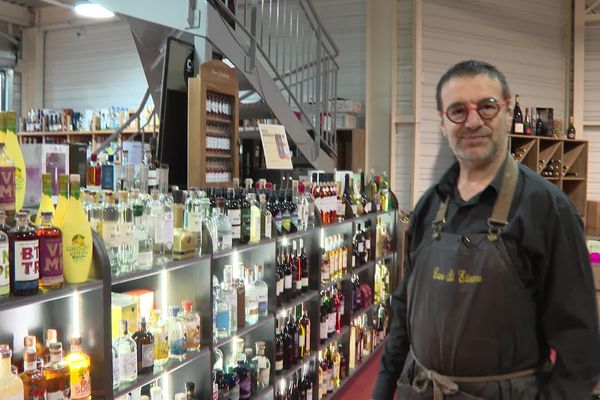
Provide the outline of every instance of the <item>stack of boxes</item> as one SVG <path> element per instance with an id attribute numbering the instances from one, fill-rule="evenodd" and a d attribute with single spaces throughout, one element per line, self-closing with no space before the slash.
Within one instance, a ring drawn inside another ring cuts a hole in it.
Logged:
<path id="1" fill-rule="evenodd" d="M 338 98 L 336 102 L 336 129 L 353 129 L 357 128 L 357 118 L 361 113 L 362 107 L 360 102 L 349 99 Z"/>

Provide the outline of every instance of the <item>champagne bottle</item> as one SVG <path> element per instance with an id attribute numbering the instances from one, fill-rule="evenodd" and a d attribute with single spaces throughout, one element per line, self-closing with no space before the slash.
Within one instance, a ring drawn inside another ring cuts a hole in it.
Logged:
<path id="1" fill-rule="evenodd" d="M 576 135 L 576 131 L 574 125 L 574 119 L 572 115 L 571 114 L 569 121 L 569 123 L 567 131 L 567 137 L 570 139 L 575 139 Z"/>
<path id="2" fill-rule="evenodd" d="M 524 132 L 523 114 L 522 113 L 519 102 L 519 95 L 515 95 L 515 105 L 513 113 L 513 117 L 512 126 L 511 132 L 514 134 L 523 134 Z"/>

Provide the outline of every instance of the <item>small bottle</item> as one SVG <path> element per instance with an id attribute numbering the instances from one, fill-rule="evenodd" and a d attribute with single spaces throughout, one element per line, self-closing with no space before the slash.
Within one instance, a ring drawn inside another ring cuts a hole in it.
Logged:
<path id="1" fill-rule="evenodd" d="M 137 346 L 135 342 L 128 333 L 128 324 L 127 320 L 122 320 L 119 322 L 120 332 L 120 336 L 116 342 L 117 352 L 119 364 L 119 383 L 127 382 L 131 382 L 137 379 L 138 372 L 137 369 Z"/>
<path id="2" fill-rule="evenodd" d="M 11 366 L 12 351 L 10 349 L 7 345 L 1 345 L 0 350 L 0 400 L 24 400 L 24 386 L 19 376 L 12 373 Z"/>
<path id="3" fill-rule="evenodd" d="M 40 274 L 40 278 L 39 283 L 42 288 L 61 288 L 64 280 L 63 275 L 62 238 L 60 229 L 52 225 L 52 221 L 53 213 L 44 211 L 42 214 L 42 223 L 35 232 L 39 240 L 40 258 L 39 256 Z"/>
<path id="4" fill-rule="evenodd" d="M 46 379 L 44 375 L 37 367 L 37 356 L 34 350 L 26 350 L 23 355 L 24 367 L 24 372 L 20 375 L 24 388 L 24 398 L 32 400 L 42 400 L 46 399 Z"/>
<path id="5" fill-rule="evenodd" d="M 44 367 L 44 373 L 46 380 L 46 389 L 47 399 L 71 399 L 70 374 L 69 366 L 63 361 L 62 343 L 57 342 L 50 345 L 50 363 Z"/>
<path id="6" fill-rule="evenodd" d="M 257 390 L 264 390 L 269 386 L 270 378 L 271 365 L 269 359 L 265 355 L 265 350 L 266 346 L 264 341 L 258 341 L 255 343 L 256 349 L 256 355 L 253 360 L 256 375 L 255 380 L 257 383 Z"/>
<path id="7" fill-rule="evenodd" d="M 0 209 L 3 209 L 9 218 L 15 213 L 15 198 L 16 194 L 15 169 L 14 161 L 5 153 L 5 143 L 0 141 Z"/>
<path id="8" fill-rule="evenodd" d="M 50 345 L 57 342 L 58 335 L 56 330 L 54 329 L 47 329 L 45 335 L 44 347 L 41 356 L 44 365 L 48 365 L 50 362 Z"/>
<path id="9" fill-rule="evenodd" d="M 570 139 L 575 139 L 576 135 L 576 131 L 574 125 L 574 119 L 572 115 L 571 114 L 569 121 L 569 123 L 567 131 L 567 137 Z"/>
<path id="10" fill-rule="evenodd" d="M 201 340 L 200 317 L 198 313 L 192 309 L 193 302 L 190 300 L 183 300 L 182 303 L 183 311 L 179 316 L 183 322 L 185 327 L 185 331 L 187 346 L 187 351 L 199 351 L 201 344 Z"/>
<path id="11" fill-rule="evenodd" d="M 155 309 L 151 311 L 151 318 L 150 331 L 154 338 L 154 363 L 155 367 L 162 367 L 168 361 L 169 357 L 168 330 L 167 324 L 162 319 L 160 310 Z"/>
<path id="12" fill-rule="evenodd" d="M 159 386 L 153 386 L 150 390 L 150 400 L 162 400 L 162 388 Z"/>
<path id="13" fill-rule="evenodd" d="M 154 338 L 151 332 L 148 331 L 145 317 L 142 317 L 139 324 L 139 330 L 132 335 L 132 339 L 136 342 L 137 360 L 137 367 L 138 373 L 148 373 L 153 371 L 154 365 Z"/>
<path id="14" fill-rule="evenodd" d="M 70 374 L 71 399 L 82 399 L 91 400 L 90 358 L 88 355 L 82 351 L 82 337 L 78 335 L 74 335 L 70 337 L 71 352 L 65 359 L 66 364 L 69 366 Z"/>
<path id="15" fill-rule="evenodd" d="M 0 229 L 0 296 L 8 295 L 10 292 L 10 274 L 9 251 L 9 242 L 8 235 L 4 231 Z M 0 211 L 0 223 L 6 217 L 3 211 Z"/>
<path id="16" fill-rule="evenodd" d="M 169 306 L 169 313 L 168 330 L 169 352 L 170 357 L 180 361 L 185 357 L 187 346 L 186 348 L 185 326 L 178 316 L 180 308 L 176 306 Z"/>
<path id="17" fill-rule="evenodd" d="M 17 213 L 17 225 L 9 231 L 10 249 L 9 253 L 11 268 L 10 280 L 11 286 L 11 293 L 14 295 L 28 295 L 37 293 L 39 288 L 39 241 L 33 229 L 28 224 L 28 215 L 25 211 Z"/>

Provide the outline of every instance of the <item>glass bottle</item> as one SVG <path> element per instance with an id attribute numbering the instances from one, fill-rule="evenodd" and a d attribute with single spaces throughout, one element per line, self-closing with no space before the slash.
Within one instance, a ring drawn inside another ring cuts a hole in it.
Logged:
<path id="1" fill-rule="evenodd" d="M 49 364 L 50 360 L 50 345 L 57 342 L 57 339 L 58 335 L 56 330 L 54 329 L 47 329 L 45 334 L 45 338 L 44 347 L 42 351 L 41 356 L 44 365 L 45 365 Z"/>
<path id="2" fill-rule="evenodd" d="M 169 311 L 168 330 L 169 352 L 170 357 L 180 361 L 184 359 L 187 349 L 185 325 L 184 325 L 182 320 L 178 316 L 181 307 L 175 306 L 169 306 Z"/>
<path id="3" fill-rule="evenodd" d="M 250 242 L 251 218 L 251 206 L 248 200 L 248 194 L 244 190 L 241 195 L 239 203 L 240 209 L 241 230 L 240 237 L 240 243 L 245 244 Z"/>
<path id="4" fill-rule="evenodd" d="M 299 361 L 302 358 L 306 356 L 307 352 L 305 347 L 306 341 L 306 333 L 305 326 L 301 323 L 300 319 L 296 319 L 295 324 L 297 328 L 298 334 L 298 341 L 297 345 L 298 349 L 298 359 L 295 361 Z M 294 313 L 297 314 L 297 312 Z"/>
<path id="5" fill-rule="evenodd" d="M 116 389 L 119 385 L 120 378 L 119 363 L 117 348 L 116 348 L 114 342 L 111 347 L 112 359 L 112 385 L 113 389 Z"/>
<path id="6" fill-rule="evenodd" d="M 301 290 L 301 265 L 299 265 L 297 255 L 298 255 L 297 242 L 293 240 L 292 245 L 292 250 L 290 254 L 289 261 L 290 268 L 292 272 L 292 280 L 291 295 L 294 297 L 300 294 Z"/>
<path id="7" fill-rule="evenodd" d="M 230 307 L 230 311 L 229 315 L 230 319 L 229 324 L 230 334 L 237 332 L 237 315 L 238 311 L 237 296 L 237 290 L 232 286 L 233 269 L 231 265 L 225 265 L 223 269 L 223 280 L 221 286 L 221 295 L 224 297 L 225 301 L 229 303 Z"/>
<path id="8" fill-rule="evenodd" d="M 258 305 L 259 298 L 258 287 L 254 285 L 253 278 L 253 272 L 251 268 L 244 268 L 244 274 L 245 286 L 248 288 L 245 292 L 245 319 L 247 324 L 251 325 L 255 324 L 258 320 L 259 316 L 259 303 Z"/>
<path id="9" fill-rule="evenodd" d="M 127 320 L 122 320 L 119 322 L 120 332 L 119 330 L 120 336 L 116 341 L 116 345 L 119 364 L 119 375 L 120 383 L 127 382 L 131 382 L 136 380 L 138 375 L 137 364 L 137 347 L 136 343 L 129 334 L 128 329 L 128 324 Z"/>
<path id="10" fill-rule="evenodd" d="M 302 326 L 304 330 L 304 343 L 302 344 L 304 349 L 303 356 L 310 356 L 311 350 L 311 323 L 310 319 L 307 314 L 307 309 L 303 307 L 303 313 L 301 318 L 299 322 Z"/>
<path id="11" fill-rule="evenodd" d="M 57 288 L 62 287 L 64 279 L 63 277 L 62 240 L 61 230 L 52 225 L 52 220 L 53 214 L 46 211 L 42 213 L 42 224 L 37 228 L 36 233 L 39 241 L 40 257 L 40 279 L 39 283 L 41 288 Z"/>
<path id="12" fill-rule="evenodd" d="M 66 400 L 71 398 L 70 375 L 69 367 L 63 360 L 62 344 L 59 342 L 50 344 L 50 363 L 44 367 L 43 371 L 46 379 L 46 393 L 47 399 Z"/>
<path id="13" fill-rule="evenodd" d="M 155 309 L 150 312 L 151 323 L 149 329 L 154 338 L 154 366 L 160 368 L 168 361 L 169 357 L 168 329 L 167 325 L 161 317 L 161 310 Z"/>
<path id="14" fill-rule="evenodd" d="M 281 321 L 278 317 L 277 324 L 275 340 L 275 370 L 277 374 L 282 373 L 284 368 L 284 350 L 283 335 L 281 327 Z"/>
<path id="15" fill-rule="evenodd" d="M 39 288 L 39 241 L 34 231 L 28 224 L 28 216 L 27 212 L 19 212 L 17 215 L 16 226 L 9 231 L 10 250 L 9 254 L 11 267 L 10 278 L 11 293 L 14 295 L 27 295 L 37 293 Z"/>
<path id="16" fill-rule="evenodd" d="M 0 209 L 3 209 L 6 214 L 9 218 L 13 216 L 15 212 L 15 198 L 16 194 L 15 169 L 14 161 L 5 153 L 5 143 L 0 141 Z"/>
<path id="17" fill-rule="evenodd" d="M 186 341 L 188 351 L 198 351 L 201 346 L 201 325 L 199 313 L 192 309 L 193 304 L 192 300 L 183 300 L 182 302 L 183 312 L 179 315 L 185 327 Z"/>
<path id="18" fill-rule="evenodd" d="M 234 288 L 237 294 L 237 316 L 238 330 L 244 327 L 246 323 L 246 314 L 247 310 L 246 305 L 246 286 L 245 282 L 246 274 L 245 270 L 243 263 L 239 263 L 238 266 L 236 278 L 234 280 Z"/>
<path id="19" fill-rule="evenodd" d="M 329 253 L 328 240 L 325 240 L 322 249 L 321 259 L 320 263 L 321 273 L 321 285 L 323 286 L 327 285 L 330 281 L 330 266 Z"/>
<path id="20" fill-rule="evenodd" d="M 159 190 L 154 188 L 151 192 L 151 199 L 147 205 L 149 232 L 153 239 L 154 249 L 154 264 L 159 265 L 167 263 L 172 259 L 173 218 L 171 206 L 161 198 Z"/>
<path id="21" fill-rule="evenodd" d="M 249 205 L 250 214 L 249 221 L 249 238 L 248 243 L 256 243 L 260 242 L 261 236 L 261 210 L 257 201 L 256 200 L 256 195 L 253 193 L 248 193 L 246 197 Z"/>
<path id="22" fill-rule="evenodd" d="M 145 317 L 141 317 L 139 325 L 139 330 L 132 335 L 132 339 L 136 342 L 137 362 L 137 367 L 138 373 L 148 373 L 153 371 L 154 365 L 154 338 L 151 332 L 147 331 L 147 325 Z"/>
<path id="23" fill-rule="evenodd" d="M 284 248 L 284 250 L 281 262 L 281 267 L 284 274 L 284 289 L 282 299 L 285 302 L 289 301 L 293 298 L 292 289 L 292 285 L 293 281 L 292 270 L 289 264 L 289 257 L 287 254 L 287 249 Z"/>
<path id="24" fill-rule="evenodd" d="M 230 313 L 232 312 L 230 303 L 229 303 L 217 281 L 216 285 L 212 286 L 215 292 L 215 300 L 214 322 L 215 340 L 226 338 L 231 335 L 230 322 Z"/>
<path id="25" fill-rule="evenodd" d="M 301 291 L 304 292 L 309 289 L 309 271 L 308 258 L 305 252 L 304 243 L 303 239 L 300 239 L 299 247 L 300 251 L 298 257 L 298 262 L 300 266 L 301 272 L 300 277 L 301 287 Z"/>
<path id="26" fill-rule="evenodd" d="M 201 254 L 202 242 L 202 232 L 203 212 L 203 208 L 201 200 L 198 194 L 197 188 L 191 188 L 190 193 L 185 203 L 185 207 L 184 228 L 193 234 L 195 241 L 195 246 L 196 254 Z"/>
<path id="27" fill-rule="evenodd" d="M 12 373 L 11 366 L 12 351 L 10 349 L 7 345 L 3 345 L 0 349 L 0 399 L 5 400 L 23 400 L 24 386 L 19 376 Z"/>
<path id="28" fill-rule="evenodd" d="M 266 194 L 259 194 L 259 198 L 261 213 L 261 238 L 271 239 L 272 235 L 272 226 L 273 220 L 272 215 L 270 209 L 266 200 Z"/>
<path id="29" fill-rule="evenodd" d="M 102 213 L 101 234 L 110 263 L 112 275 L 116 276 L 121 273 L 121 267 L 120 263 L 121 259 L 120 255 L 121 247 L 121 238 L 119 226 L 119 211 L 116 205 L 113 191 L 104 191 L 104 205 L 102 209 Z"/>
<path id="30" fill-rule="evenodd" d="M 217 250 L 223 250 L 228 249 L 232 247 L 232 241 L 233 237 L 232 226 L 229 219 L 225 214 L 225 200 L 221 198 L 217 200 L 217 208 L 213 212 L 213 219 L 216 227 L 217 235 Z"/>
<path id="31" fill-rule="evenodd" d="M 195 396 L 195 384 L 192 382 L 186 382 L 185 384 L 186 394 L 185 399 L 188 400 L 195 400 L 199 399 Z"/>
<path id="32" fill-rule="evenodd" d="M 291 229 L 291 216 L 290 207 L 287 201 L 286 191 L 282 189 L 280 193 L 279 199 L 281 211 L 281 233 L 290 233 Z"/>
<path id="33" fill-rule="evenodd" d="M 136 261 L 136 269 L 145 270 L 152 268 L 153 264 L 153 240 L 148 225 L 148 220 L 144 203 L 140 198 L 140 194 L 139 189 L 133 189 L 131 196 L 131 205 L 133 212 L 133 222 L 134 230 L 133 234 L 134 238 L 134 258 Z"/>
<path id="34" fill-rule="evenodd" d="M 341 358 L 340 354 L 337 349 L 337 342 L 333 342 L 331 349 L 331 359 L 333 363 L 333 380 L 334 388 L 339 388 L 341 380 L 340 377 Z"/>
<path id="35" fill-rule="evenodd" d="M 253 284 L 256 289 L 257 296 L 258 310 L 258 317 L 266 317 L 268 314 L 268 286 L 264 280 L 264 265 L 254 265 L 254 280 Z"/>
<path id="36" fill-rule="evenodd" d="M 10 276 L 11 272 L 9 256 L 9 239 L 7 233 L 0 229 L 0 296 L 8 295 L 10 292 Z M 0 224 L 4 224 L 5 217 L 5 213 L 0 209 Z"/>
<path id="37" fill-rule="evenodd" d="M 241 211 L 240 204 L 236 197 L 235 193 L 235 189 L 229 188 L 227 191 L 227 196 L 226 211 L 227 217 L 231 226 L 232 239 L 232 243 L 236 245 L 240 243 L 241 233 Z"/>
<path id="38" fill-rule="evenodd" d="M 68 365 L 70 372 L 71 399 L 82 399 L 91 400 L 90 358 L 82 349 L 82 337 L 78 335 L 72 335 L 70 339 L 71 351 L 69 355 L 65 359 L 65 363 Z"/>
<path id="39" fill-rule="evenodd" d="M 255 380 L 257 383 L 257 390 L 264 390 L 269 386 L 270 378 L 271 365 L 269 359 L 265 355 L 265 350 L 266 346 L 264 341 L 258 341 L 255 343 L 256 351 L 256 355 L 252 360 L 255 367 L 256 375 Z"/>
<path id="40" fill-rule="evenodd" d="M 183 191 L 179 190 L 173 190 L 173 222 L 174 226 L 173 241 L 173 258 L 177 260 L 190 258 L 197 254 L 196 249 L 196 239 L 195 235 L 184 227 L 185 205 L 185 195 Z"/>
<path id="41" fill-rule="evenodd" d="M 567 131 L 567 138 L 571 139 L 575 139 L 576 135 L 576 130 L 574 126 L 574 119 L 572 115 L 571 115 L 569 119 L 569 123 Z"/>
<path id="42" fill-rule="evenodd" d="M 37 356 L 35 352 L 36 351 L 28 350 L 24 352 L 23 357 L 24 372 L 20 376 L 23 383 L 24 391 L 24 398 L 30 400 L 46 400 L 46 379 L 43 373 L 37 367 Z"/>

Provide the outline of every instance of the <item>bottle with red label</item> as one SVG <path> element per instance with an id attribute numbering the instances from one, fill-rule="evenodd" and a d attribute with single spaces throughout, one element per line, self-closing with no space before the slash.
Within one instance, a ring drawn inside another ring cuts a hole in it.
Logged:
<path id="1" fill-rule="evenodd" d="M 28 224 L 28 212 L 20 212 L 16 214 L 16 226 L 9 231 L 9 248 L 10 270 L 10 286 L 12 295 L 27 295 L 37 293 L 39 288 L 39 241 L 34 231 Z"/>
<path id="2" fill-rule="evenodd" d="M 42 223 L 35 232 L 39 240 L 39 247 L 40 287 L 45 288 L 61 288 L 64 280 L 63 275 L 62 236 L 60 229 L 52 225 L 53 212 L 45 211 L 42 214 Z"/>
<path id="3" fill-rule="evenodd" d="M 15 194 L 16 190 L 15 179 L 15 166 L 14 162 L 5 152 L 5 143 L 0 141 L 0 208 L 3 209 L 9 218 L 13 216 L 15 211 Z"/>

